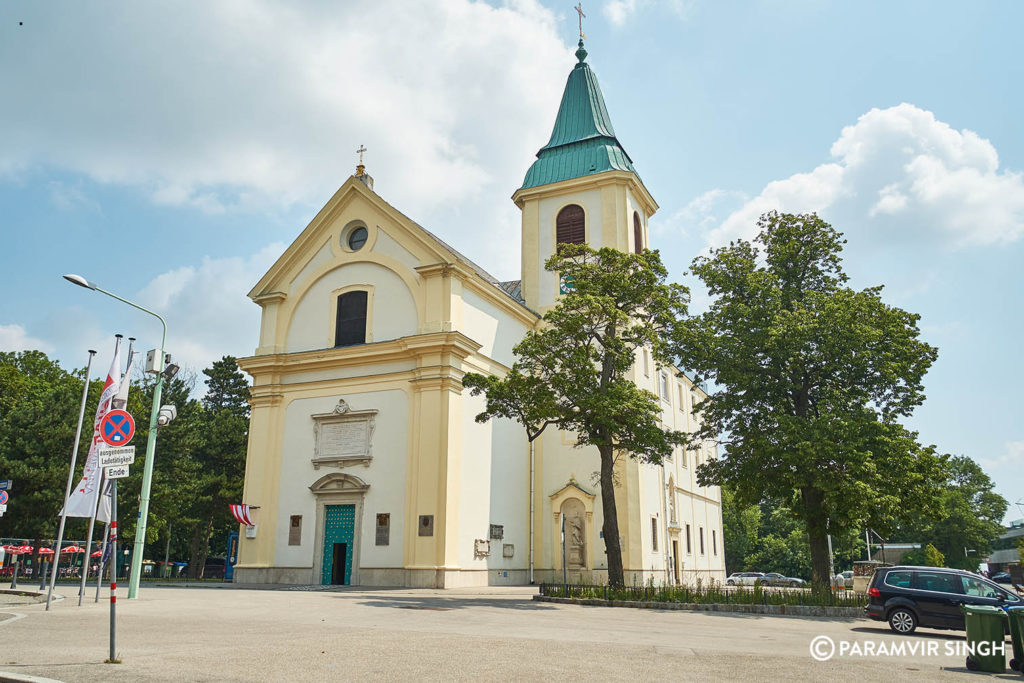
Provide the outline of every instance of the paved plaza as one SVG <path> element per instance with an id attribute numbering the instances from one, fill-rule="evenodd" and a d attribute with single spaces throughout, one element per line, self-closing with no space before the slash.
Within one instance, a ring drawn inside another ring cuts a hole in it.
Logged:
<path id="1" fill-rule="evenodd" d="M 826 634 L 835 641 L 894 642 L 923 639 L 962 644 L 962 634 L 923 630 L 917 638 L 893 638 L 883 625 L 864 620 L 812 619 L 557 605 L 532 601 L 533 589 L 508 587 L 470 590 L 350 589 L 323 591 L 143 586 L 140 600 L 118 602 L 120 664 L 104 664 L 108 647 L 108 603 L 87 601 L 80 609 L 73 587 L 60 587 L 67 598 L 55 603 L 48 614 L 41 604 L 0 606 L 0 676 L 36 676 L 69 681 L 209 680 L 226 681 L 390 680 L 699 680 L 788 681 L 853 680 L 976 680 L 959 656 L 846 657 L 818 663 L 808 655 L 813 637 Z"/>

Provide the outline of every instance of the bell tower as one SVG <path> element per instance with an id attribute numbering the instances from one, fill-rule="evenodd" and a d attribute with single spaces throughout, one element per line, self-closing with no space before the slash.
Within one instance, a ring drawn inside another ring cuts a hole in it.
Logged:
<path id="1" fill-rule="evenodd" d="M 595 249 L 610 247 L 625 251 L 639 251 L 648 247 L 647 221 L 659 207 L 638 176 L 630 158 L 616 137 L 596 76 L 586 61 L 587 53 L 581 38 L 576 53 L 578 62 L 569 74 L 550 140 L 537 152 L 537 159 L 528 170 L 523 184 L 512 197 L 522 212 L 522 292 L 527 306 L 542 313 L 554 305 L 560 292 L 556 275 L 544 270 L 544 262 L 555 253 L 556 245 L 561 242 L 584 243 Z"/>

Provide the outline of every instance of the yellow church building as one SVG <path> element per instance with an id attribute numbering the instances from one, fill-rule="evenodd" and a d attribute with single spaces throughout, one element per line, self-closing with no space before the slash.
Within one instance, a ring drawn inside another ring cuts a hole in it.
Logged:
<path id="1" fill-rule="evenodd" d="M 562 578 L 563 558 L 571 581 L 604 582 L 607 576 L 599 489 L 591 483 L 600 463 L 596 449 L 574 449 L 570 434 L 549 429 L 536 441 L 533 456 L 522 427 L 508 420 L 475 423 L 484 401 L 463 391 L 461 379 L 466 372 L 502 375 L 514 364 L 512 349 L 559 298 L 559 281 L 542 267 L 561 242 L 636 251 L 648 247 L 648 221 L 658 208 L 617 138 L 581 40 L 550 138 L 512 198 L 522 212 L 522 279 L 503 283 L 378 196 L 361 164 L 248 294 L 263 309 L 258 348 L 238 363 L 253 379 L 244 502 L 255 507 L 256 526 L 242 532 L 234 580 L 243 583 L 328 584 L 431 587 L 516 585 Z M 717 454 L 711 441 L 697 450 L 680 450 L 659 466 L 621 459 L 616 495 L 627 582 L 692 583 L 698 578 L 725 580 L 720 490 L 696 483 L 695 466 Z M 676 369 L 657 367 L 646 353 L 638 354 L 633 380 L 661 398 L 663 424 L 683 432 L 697 429 L 692 407 L 705 394 Z"/>

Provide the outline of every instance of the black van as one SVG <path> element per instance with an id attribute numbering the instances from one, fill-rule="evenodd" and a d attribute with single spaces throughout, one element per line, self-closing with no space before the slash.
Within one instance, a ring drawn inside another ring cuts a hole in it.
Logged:
<path id="1" fill-rule="evenodd" d="M 865 611 L 872 620 L 887 621 L 894 632 L 909 635 L 919 626 L 930 628 L 964 630 L 964 620 L 960 605 L 1024 606 L 1024 599 L 991 581 L 971 572 L 953 569 L 929 567 L 897 566 L 880 568 L 874 574 L 868 591 L 869 601 Z"/>

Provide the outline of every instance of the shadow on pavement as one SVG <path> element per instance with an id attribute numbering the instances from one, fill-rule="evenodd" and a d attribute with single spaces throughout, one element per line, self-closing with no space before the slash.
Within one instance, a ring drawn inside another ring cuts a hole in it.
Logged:
<path id="1" fill-rule="evenodd" d="M 501 599 L 474 597 L 441 597 L 419 598 L 406 596 L 390 599 L 383 597 L 378 598 L 358 600 L 358 604 L 365 606 L 421 610 L 444 611 L 481 607 L 518 610 L 545 611 L 557 609 L 554 605 L 535 602 L 528 599 L 513 598 Z M 342 595 L 338 595 L 334 597 L 352 599 Z"/>
<path id="2" fill-rule="evenodd" d="M 881 627 L 859 626 L 850 629 L 855 632 L 893 636 L 900 635 L 904 638 L 920 638 L 938 640 L 964 640 L 966 636 L 962 633 L 941 631 L 916 631 L 912 634 L 907 635 L 899 634 L 895 634 L 890 628 Z"/>

